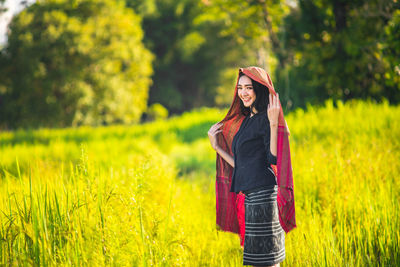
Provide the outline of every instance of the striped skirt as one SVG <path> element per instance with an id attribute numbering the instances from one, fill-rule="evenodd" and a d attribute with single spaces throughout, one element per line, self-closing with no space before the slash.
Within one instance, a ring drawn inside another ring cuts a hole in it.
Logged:
<path id="1" fill-rule="evenodd" d="M 277 202 L 277 185 L 273 185 L 250 193 L 245 194 L 245 199 L 244 203 L 245 207 L 245 233 L 244 242 L 243 265 L 266 266 L 273 265 L 282 262 L 285 258 L 285 233 L 279 222 L 279 218 Z"/>

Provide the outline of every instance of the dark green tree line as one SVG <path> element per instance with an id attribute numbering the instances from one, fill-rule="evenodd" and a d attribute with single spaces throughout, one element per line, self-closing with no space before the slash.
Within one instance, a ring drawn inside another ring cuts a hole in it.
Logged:
<path id="1" fill-rule="evenodd" d="M 292 1 L 270 0 L 147 0 L 143 1 L 133 0 L 110 1 L 102 0 L 42 0 L 31 6 L 14 18 L 10 26 L 9 42 L 0 55 L 0 123 L 3 127 L 32 126 L 62 126 L 88 124 L 130 123 L 139 121 L 147 113 L 157 118 L 156 110 L 163 110 L 160 105 L 147 106 L 160 103 L 173 114 L 201 106 L 228 106 L 231 102 L 238 67 L 257 65 L 265 68 L 271 75 L 285 109 L 305 107 L 307 102 L 318 105 L 328 98 L 347 100 L 353 98 L 373 98 L 379 101 L 383 96 L 393 103 L 400 102 L 400 45 L 399 26 L 400 14 L 398 0 L 364 0 L 348 1 L 340 0 Z"/>

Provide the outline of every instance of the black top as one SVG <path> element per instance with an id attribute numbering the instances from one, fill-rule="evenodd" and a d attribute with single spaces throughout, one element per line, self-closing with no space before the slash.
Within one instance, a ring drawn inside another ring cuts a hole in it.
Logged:
<path id="1" fill-rule="evenodd" d="M 272 155 L 270 149 L 270 126 L 266 111 L 255 113 L 252 117 L 247 114 L 241 125 L 232 142 L 232 152 L 234 155 L 234 166 L 232 178 L 232 183 L 230 192 L 236 192 L 243 191 L 246 193 L 265 187 L 272 185 L 276 185 L 276 177 L 274 172 L 271 167 L 271 164 L 276 165 L 277 161 L 276 156 Z"/>

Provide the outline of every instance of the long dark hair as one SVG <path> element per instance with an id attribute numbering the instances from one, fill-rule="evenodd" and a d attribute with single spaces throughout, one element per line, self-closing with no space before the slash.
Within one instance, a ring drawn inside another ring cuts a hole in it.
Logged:
<path id="1" fill-rule="evenodd" d="M 256 81 L 249 77 L 252 83 L 253 89 L 255 92 L 256 98 L 255 100 L 250 107 L 245 107 L 241 99 L 239 97 L 240 103 L 241 113 L 246 116 L 251 112 L 254 106 L 257 111 L 258 112 L 262 112 L 267 110 L 267 108 L 269 101 L 269 92 L 268 88 L 264 85 Z M 240 77 L 246 75 L 242 72 L 240 72 L 239 75 L 239 79 L 241 78 Z"/>

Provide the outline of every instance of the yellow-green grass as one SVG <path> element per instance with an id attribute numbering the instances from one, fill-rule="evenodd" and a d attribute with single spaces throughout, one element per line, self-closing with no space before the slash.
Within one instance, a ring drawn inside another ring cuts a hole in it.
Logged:
<path id="1" fill-rule="evenodd" d="M 237 235 L 216 230 L 215 217 L 215 153 L 209 144 L 207 133 L 210 126 L 223 118 L 227 110 L 202 108 L 168 120 L 133 126 L 122 126 L 7 132 L 0 135 L 0 261 L 4 265 L 157 266 L 242 266 L 242 249 Z M 286 235 L 286 259 L 280 266 L 398 266 L 400 262 L 400 222 L 397 210 L 400 190 L 399 176 L 400 172 L 400 107 L 368 102 L 354 101 L 344 104 L 327 101 L 323 107 L 307 106 L 307 111 L 297 110 L 286 116 L 291 133 L 290 139 L 295 191 L 297 228 Z"/>

